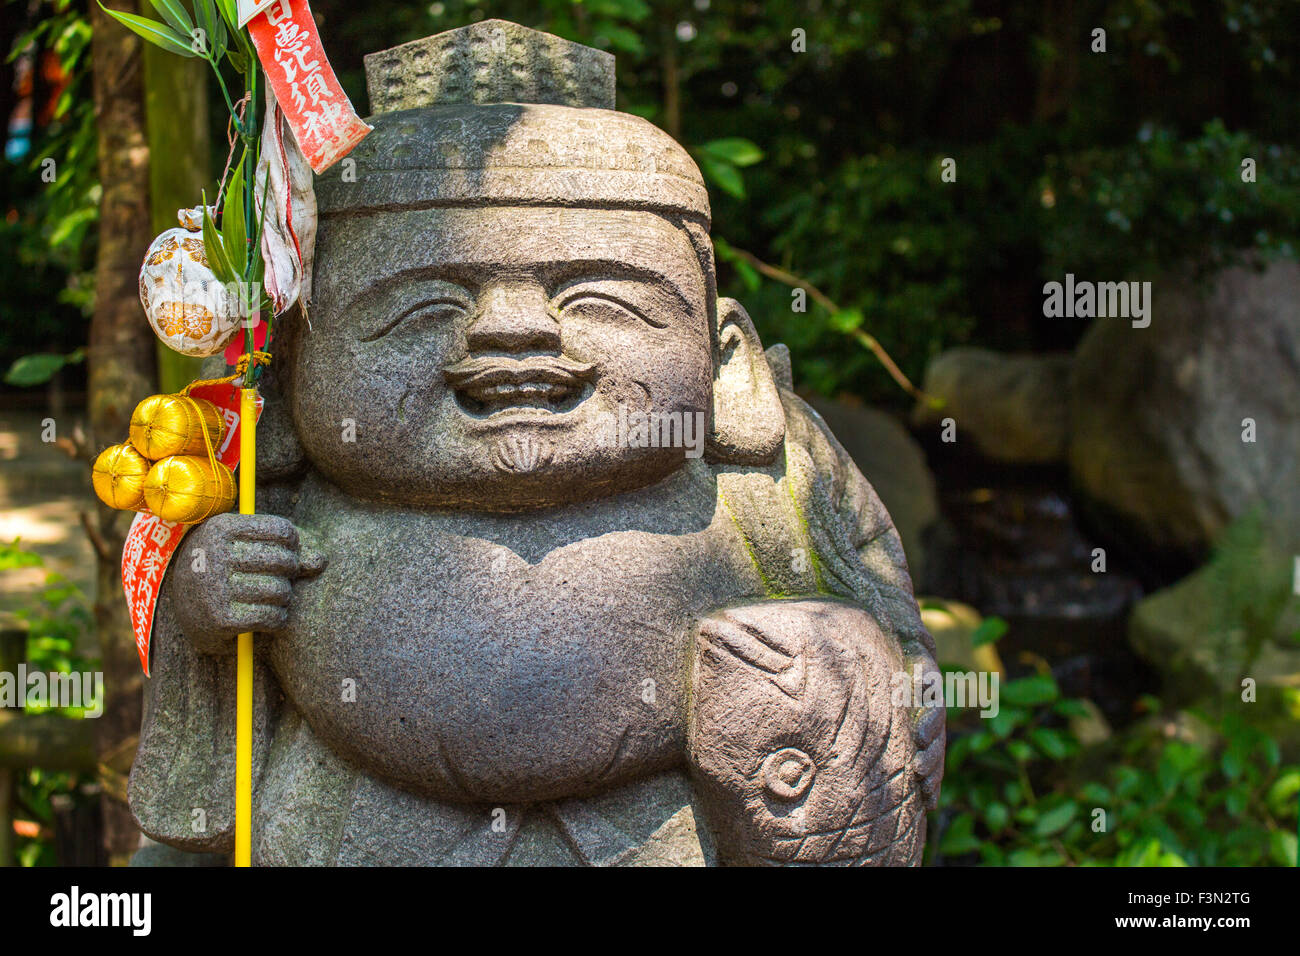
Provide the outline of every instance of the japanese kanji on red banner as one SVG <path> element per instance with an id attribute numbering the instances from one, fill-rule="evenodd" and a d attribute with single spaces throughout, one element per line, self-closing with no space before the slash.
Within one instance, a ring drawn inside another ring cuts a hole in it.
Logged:
<path id="1" fill-rule="evenodd" d="M 356 113 L 327 58 L 307 0 L 279 0 L 249 21 L 248 28 L 261 63 L 300 149 L 316 173 L 322 173 L 350 152 L 372 129 Z"/>
<path id="2" fill-rule="evenodd" d="M 148 512 L 137 514 L 127 534 L 122 556 L 122 580 L 140 659 L 145 674 L 149 677 L 149 648 L 153 619 L 163 577 L 172 557 L 190 526 L 163 520 Z M 210 401 L 218 407 L 227 425 L 224 441 L 215 452 L 219 461 L 234 470 L 240 456 L 240 388 L 228 382 L 193 387 L 189 394 Z M 257 408 L 260 417 L 263 402 L 259 396 Z"/>

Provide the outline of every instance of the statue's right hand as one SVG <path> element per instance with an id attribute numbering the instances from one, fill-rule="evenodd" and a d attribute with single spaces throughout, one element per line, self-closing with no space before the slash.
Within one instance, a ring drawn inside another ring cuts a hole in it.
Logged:
<path id="1" fill-rule="evenodd" d="M 298 529 L 287 519 L 277 515 L 225 513 L 210 518 L 184 538 L 168 572 L 177 622 L 199 652 L 214 654 L 233 654 L 235 635 L 252 631 L 273 634 L 284 629 L 288 621 L 294 579 L 317 575 L 325 568 L 325 557 L 301 542 Z"/>

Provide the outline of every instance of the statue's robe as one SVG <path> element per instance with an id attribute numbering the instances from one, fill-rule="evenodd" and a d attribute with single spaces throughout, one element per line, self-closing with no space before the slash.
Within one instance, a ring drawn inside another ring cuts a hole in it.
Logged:
<path id="1" fill-rule="evenodd" d="M 329 667 L 305 680 L 313 662 L 259 638 L 255 680 L 253 860 L 258 865 L 439 864 L 640 864 L 705 865 L 728 860 L 728 847 L 715 847 L 687 767 L 684 739 L 694 624 L 667 609 L 664 617 L 681 625 L 659 653 L 631 663 L 617 674 L 630 679 L 647 670 L 657 675 L 645 712 L 671 717 L 639 717 L 614 741 L 595 698 L 564 702 L 556 682 L 537 682 L 538 723 L 571 720 L 589 705 L 593 715 L 577 740 L 553 745 L 520 724 L 518 747 L 506 756 L 493 755 L 478 736 L 492 730 L 492 700 L 480 712 L 460 688 L 458 709 L 438 710 L 438 700 L 420 700 L 413 725 L 452 731 L 459 713 L 461 732 L 432 749 L 427 732 L 413 738 L 422 757 L 404 763 L 401 742 L 385 732 L 368 739 L 364 711 L 371 705 L 391 711 L 412 704 L 411 687 L 354 687 L 359 700 L 325 709 L 321 694 L 341 695 Z M 920 620 L 899 538 L 877 496 L 818 415 L 791 392 L 788 365 L 773 360 L 786 414 L 785 452 L 769 467 L 751 469 L 692 463 L 695 484 L 704 479 L 714 499 L 701 555 L 687 555 L 689 566 L 715 560 L 690 587 L 720 605 L 820 594 L 864 607 L 898 643 L 904 661 L 933 667 L 933 645 Z M 233 847 L 235 658 L 200 655 L 178 629 L 166 586 L 155 619 L 145 717 L 129 788 L 132 809 L 146 834 L 171 847 L 192 852 L 229 853 Z M 887 837 L 863 863 L 918 863 L 924 839 L 924 795 L 908 769 L 908 779 L 877 812 L 891 814 Z M 310 507 L 320 479 L 285 467 L 282 481 L 259 488 L 260 508 L 294 519 Z M 583 753 L 583 732 L 613 755 Z M 535 767 L 519 769 L 530 745 L 541 751 Z M 315 593 L 326 603 L 337 595 L 325 581 Z M 267 420 L 270 445 L 285 424 Z M 513 687 L 503 700 L 512 705 L 526 688 Z M 513 786 L 527 799 L 510 800 Z M 942 743 L 927 759 L 941 759 Z"/>

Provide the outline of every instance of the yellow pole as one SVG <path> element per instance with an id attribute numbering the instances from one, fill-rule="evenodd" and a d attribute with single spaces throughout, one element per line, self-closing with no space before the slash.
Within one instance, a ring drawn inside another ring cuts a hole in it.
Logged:
<path id="1" fill-rule="evenodd" d="M 235 867 L 249 867 L 251 863 L 252 757 L 253 677 L 253 634 L 249 632 L 238 635 L 237 658 L 236 767 L 235 780 Z M 257 389 L 242 387 L 240 421 L 240 514 L 255 514 L 256 408 Z"/>

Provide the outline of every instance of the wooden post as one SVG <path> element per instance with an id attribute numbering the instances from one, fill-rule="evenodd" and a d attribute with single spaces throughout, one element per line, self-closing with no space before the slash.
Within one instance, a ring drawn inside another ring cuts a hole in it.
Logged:
<path id="1" fill-rule="evenodd" d="M 16 866 L 14 830 L 14 809 L 16 793 L 17 777 L 13 770 L 0 766 L 0 867 Z M 17 674 L 19 664 L 26 658 L 26 630 L 7 628 L 0 631 L 0 673 Z"/>

